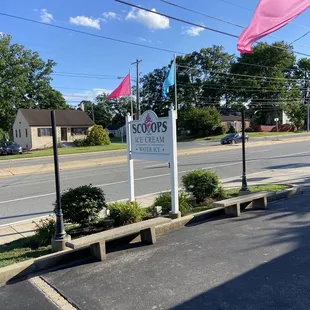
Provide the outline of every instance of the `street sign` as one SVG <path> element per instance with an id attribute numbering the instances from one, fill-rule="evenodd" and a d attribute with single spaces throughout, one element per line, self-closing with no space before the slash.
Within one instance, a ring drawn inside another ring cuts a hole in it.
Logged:
<path id="1" fill-rule="evenodd" d="M 129 201 L 135 201 L 134 186 L 134 166 L 133 161 L 137 160 L 158 161 L 170 163 L 171 185 L 172 211 L 172 216 L 179 217 L 178 182 L 177 149 L 177 142 L 176 125 L 177 113 L 171 106 L 168 117 L 160 118 L 157 117 L 156 113 L 151 110 L 145 111 L 138 120 L 133 120 L 131 116 L 127 115 L 126 121 L 128 170 L 129 186 Z"/>
<path id="2" fill-rule="evenodd" d="M 277 122 L 279 121 L 279 118 L 275 118 L 274 121 Z"/>
<path id="3" fill-rule="evenodd" d="M 158 118 L 154 112 L 149 110 L 143 113 L 139 120 L 133 121 L 130 123 L 131 129 L 131 159 L 149 160 L 169 162 L 171 153 L 172 138 L 171 123 L 169 122 L 169 118 Z"/>

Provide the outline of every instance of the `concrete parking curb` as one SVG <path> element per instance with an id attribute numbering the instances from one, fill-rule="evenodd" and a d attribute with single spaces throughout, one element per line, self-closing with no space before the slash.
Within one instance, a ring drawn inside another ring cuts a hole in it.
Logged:
<path id="1" fill-rule="evenodd" d="M 44 270 L 50 268 L 74 262 L 80 260 L 89 258 L 91 256 L 90 247 L 86 247 L 78 250 L 67 250 L 63 252 L 55 253 L 40 257 L 40 258 L 28 260 L 23 262 L 0 268 L 0 287 L 15 280 L 26 278 L 30 275 Z M 224 208 L 216 208 L 204 211 L 173 220 L 171 222 L 156 226 L 155 230 L 158 237 L 183 228 L 194 223 L 205 221 L 212 218 L 220 216 L 225 214 Z M 303 193 L 303 187 L 298 185 L 287 185 L 291 187 L 281 192 L 268 194 L 268 202 L 273 202 L 278 200 L 291 198 Z"/>

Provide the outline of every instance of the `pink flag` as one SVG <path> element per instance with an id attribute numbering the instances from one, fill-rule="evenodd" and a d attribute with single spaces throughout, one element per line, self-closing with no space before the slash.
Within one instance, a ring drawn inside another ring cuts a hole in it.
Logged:
<path id="1" fill-rule="evenodd" d="M 287 24 L 294 19 L 309 7 L 310 7 L 310 0 L 260 0 L 250 24 L 243 32 L 239 38 L 238 43 L 238 50 L 242 53 L 252 53 L 252 44 L 256 41 L 265 36 L 281 28 Z"/>
<path id="2" fill-rule="evenodd" d="M 108 100 L 111 99 L 118 98 L 123 96 L 127 96 L 131 94 L 131 92 L 130 74 L 128 74 L 117 88 L 108 96 Z"/>

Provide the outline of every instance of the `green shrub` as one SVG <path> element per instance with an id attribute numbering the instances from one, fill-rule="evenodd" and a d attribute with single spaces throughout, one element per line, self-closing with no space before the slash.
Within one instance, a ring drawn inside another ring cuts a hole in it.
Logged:
<path id="1" fill-rule="evenodd" d="M 172 209 L 171 196 L 171 192 L 166 192 L 168 193 L 163 193 L 156 197 L 155 201 L 154 206 L 161 206 L 163 214 L 168 214 Z M 192 209 L 191 199 L 186 193 L 182 192 L 180 193 L 179 194 L 179 209 L 182 214 Z"/>
<path id="2" fill-rule="evenodd" d="M 72 188 L 62 193 L 61 198 L 61 202 L 64 219 L 64 221 L 74 224 L 79 224 L 83 226 L 88 225 L 97 221 L 99 217 L 100 212 L 107 207 L 105 199 L 105 195 L 101 188 L 94 187 L 90 184 L 91 185 L 86 185 L 75 188 Z"/>
<path id="3" fill-rule="evenodd" d="M 217 135 L 221 135 L 225 134 L 227 130 L 225 126 L 224 125 L 220 125 L 218 126 L 214 128 L 213 127 L 213 131 L 212 133 L 217 136 Z"/>
<path id="4" fill-rule="evenodd" d="M 214 172 L 201 169 L 199 169 L 188 173 L 182 177 L 183 184 L 187 192 L 192 193 L 196 200 L 198 204 L 203 202 L 207 199 L 215 196 L 220 186 L 219 178 Z"/>
<path id="5" fill-rule="evenodd" d="M 51 239 L 54 235 L 56 230 L 55 221 L 52 217 L 48 218 L 42 219 L 38 223 L 34 222 L 36 225 L 34 240 L 35 247 L 47 246 L 51 244 Z"/>
<path id="6" fill-rule="evenodd" d="M 97 125 L 93 126 L 88 134 L 87 139 L 87 143 L 90 147 L 91 146 L 107 145 L 111 144 L 111 142 L 108 133 L 105 131 L 101 125 Z"/>
<path id="7" fill-rule="evenodd" d="M 136 202 L 130 203 L 132 202 L 127 201 L 123 202 L 117 202 L 111 203 L 108 205 L 108 209 L 110 213 L 109 217 L 113 219 L 116 227 L 134 223 L 138 222 L 143 220 L 143 219 L 146 215 L 146 210 L 142 209 L 138 203 Z"/>
<path id="8" fill-rule="evenodd" d="M 245 132 L 255 132 L 255 129 L 251 127 L 249 127 L 245 129 Z"/>
<path id="9" fill-rule="evenodd" d="M 88 141 L 85 137 L 84 139 L 75 139 L 73 142 L 76 147 L 83 147 L 88 146 Z"/>

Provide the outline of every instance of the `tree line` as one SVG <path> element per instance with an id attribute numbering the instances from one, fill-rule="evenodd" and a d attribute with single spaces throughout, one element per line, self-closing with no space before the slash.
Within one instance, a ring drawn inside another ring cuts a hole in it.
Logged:
<path id="1" fill-rule="evenodd" d="M 306 121 L 306 104 L 309 99 L 310 60 L 306 58 L 297 58 L 294 53 L 293 47 L 283 42 L 276 42 L 271 45 L 260 43 L 255 46 L 253 54 L 243 54 L 239 56 L 227 53 L 223 46 L 214 46 L 177 57 L 177 88 L 180 120 L 184 126 L 189 123 L 190 115 L 194 115 L 193 108 L 200 108 L 201 113 L 206 106 L 218 110 L 223 107 L 239 110 L 245 103 L 248 115 L 255 117 L 258 123 L 265 124 L 272 112 L 284 110 L 290 119 L 297 127 L 301 127 Z M 10 35 L 3 35 L 0 40 L 0 133 L 10 133 L 18 108 L 66 109 L 73 108 L 68 105 L 60 92 L 52 88 L 51 83 L 52 79 L 51 75 L 56 64 L 53 60 L 42 61 L 38 53 L 25 48 L 17 43 L 13 43 Z M 156 69 L 140 78 L 140 84 L 141 112 L 151 108 L 160 116 L 167 115 L 169 107 L 174 101 L 174 90 L 172 86 L 166 100 L 161 95 L 162 85 L 170 66 L 168 66 Z M 96 123 L 105 126 L 112 123 L 124 123 L 126 114 L 130 111 L 130 101 L 128 97 L 108 102 L 106 94 L 101 94 L 92 101 L 84 101 L 85 111 L 92 119 L 93 109 Z M 217 118 L 212 109 L 203 114 Z M 132 93 L 136 92 L 135 86 Z"/>

